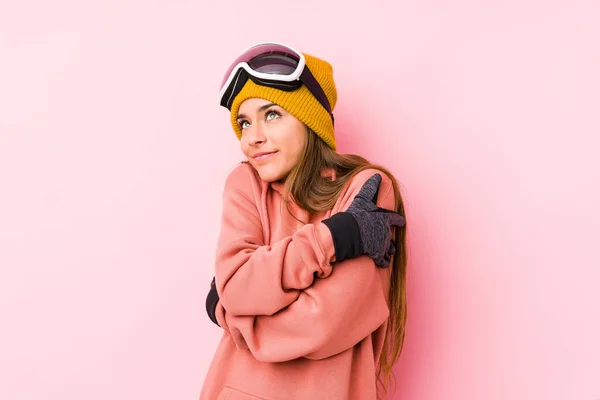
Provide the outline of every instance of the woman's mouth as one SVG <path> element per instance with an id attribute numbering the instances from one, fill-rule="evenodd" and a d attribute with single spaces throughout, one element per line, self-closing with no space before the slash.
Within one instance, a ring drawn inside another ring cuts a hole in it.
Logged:
<path id="1" fill-rule="evenodd" d="M 277 153 L 276 151 L 272 152 L 266 152 L 258 153 L 255 155 L 253 157 L 256 162 L 262 161 L 267 159 L 271 157 Z"/>

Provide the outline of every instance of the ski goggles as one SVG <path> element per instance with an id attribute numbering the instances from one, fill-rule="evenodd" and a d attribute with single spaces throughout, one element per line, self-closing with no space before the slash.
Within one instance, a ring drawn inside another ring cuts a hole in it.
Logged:
<path id="1" fill-rule="evenodd" d="M 249 48 L 236 59 L 229 68 L 222 83 L 219 97 L 220 105 L 230 110 L 234 99 L 250 78 L 255 84 L 285 91 L 295 91 L 304 84 L 311 93 L 331 116 L 333 121 L 333 116 L 329 102 L 322 88 L 307 66 L 304 55 L 288 46 L 275 43 L 260 43 Z"/>

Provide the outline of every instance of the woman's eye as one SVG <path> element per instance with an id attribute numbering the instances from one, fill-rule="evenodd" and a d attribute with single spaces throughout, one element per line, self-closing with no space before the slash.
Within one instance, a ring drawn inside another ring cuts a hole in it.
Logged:
<path id="1" fill-rule="evenodd" d="M 266 116 L 268 121 L 269 120 L 270 120 L 278 118 L 280 115 L 281 114 L 276 111 L 273 110 L 269 111 L 268 111 Z"/>
<path id="2" fill-rule="evenodd" d="M 247 120 L 243 120 L 238 123 L 238 124 L 241 129 L 247 128 L 251 125 L 250 124 Z"/>

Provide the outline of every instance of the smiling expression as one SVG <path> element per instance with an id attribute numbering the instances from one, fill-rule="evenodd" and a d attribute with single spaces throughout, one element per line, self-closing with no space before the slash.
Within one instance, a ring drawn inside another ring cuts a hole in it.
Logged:
<path id="1" fill-rule="evenodd" d="M 236 121 L 242 132 L 241 141 L 241 148 L 250 163 L 257 171 L 263 181 L 272 182 L 284 179 L 300 160 L 304 151 L 307 137 L 307 130 L 305 125 L 295 117 L 279 106 L 267 100 L 256 98 L 250 98 L 241 103 Z"/>

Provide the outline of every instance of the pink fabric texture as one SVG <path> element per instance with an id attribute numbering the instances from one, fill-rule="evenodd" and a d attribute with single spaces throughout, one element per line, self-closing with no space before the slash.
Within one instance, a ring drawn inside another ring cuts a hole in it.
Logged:
<path id="1" fill-rule="evenodd" d="M 203 385 L 200 400 L 242 399 L 297 400 L 376 399 L 376 365 L 382 350 L 389 313 L 388 296 L 391 268 L 379 269 L 367 255 L 335 264 L 333 243 L 327 227 L 319 221 L 348 207 L 366 180 L 379 171 L 371 169 L 360 172 L 346 186 L 332 210 L 311 216 L 292 202 L 289 208 L 299 221 L 288 212 L 282 196 L 283 184 L 263 182 L 249 164 L 243 162 L 228 175 L 223 195 L 222 226 L 218 242 L 215 277 L 220 300 L 217 309 L 217 318 L 224 331 Z M 391 210 L 394 205 L 394 193 L 390 179 L 383 172 L 377 205 Z"/>

